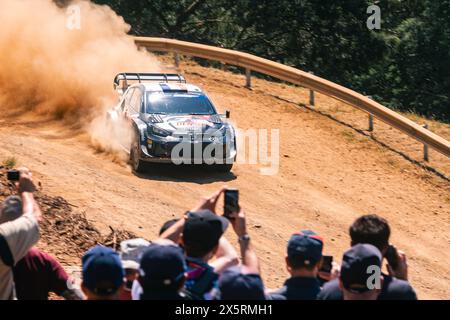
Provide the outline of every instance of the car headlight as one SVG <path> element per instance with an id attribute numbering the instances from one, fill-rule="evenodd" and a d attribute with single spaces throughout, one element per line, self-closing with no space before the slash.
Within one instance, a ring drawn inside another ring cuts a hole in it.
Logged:
<path id="1" fill-rule="evenodd" d="M 226 127 L 224 125 L 223 127 L 216 131 L 209 137 L 209 141 L 210 141 L 214 143 L 224 143 L 226 139 L 228 132 L 226 131 L 230 130 Z"/>
<path id="2" fill-rule="evenodd" d="M 156 136 L 166 137 L 172 134 L 168 131 L 154 126 L 149 126 L 148 129 L 149 134 L 158 135 Z"/>

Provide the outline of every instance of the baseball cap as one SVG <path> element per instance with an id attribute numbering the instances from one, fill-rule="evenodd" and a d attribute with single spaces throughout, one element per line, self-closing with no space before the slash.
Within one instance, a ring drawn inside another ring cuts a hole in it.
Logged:
<path id="1" fill-rule="evenodd" d="M 292 235 L 288 243 L 287 252 L 289 258 L 292 259 L 301 260 L 305 266 L 314 265 L 319 262 L 322 257 L 323 243 L 323 239 L 314 232 L 310 230 L 303 230 L 299 232 Z"/>
<path id="2" fill-rule="evenodd" d="M 139 265 L 140 259 L 142 255 L 145 250 L 150 244 L 150 242 L 144 239 L 140 238 L 135 239 L 125 240 L 120 243 L 121 251 L 120 257 L 121 255 L 122 264 L 124 269 L 130 269 L 139 270 Z"/>
<path id="3" fill-rule="evenodd" d="M 3 223 L 15 220 L 16 219 L 22 215 L 23 209 L 22 205 L 22 201 L 20 197 L 13 195 L 15 196 L 10 196 L 5 199 L 1 207 L 0 218 L 0 223 Z"/>
<path id="4" fill-rule="evenodd" d="M 211 249 L 216 245 L 228 226 L 229 222 L 226 218 L 219 216 L 208 210 L 201 210 L 194 212 L 188 212 L 183 232 L 183 241 L 186 247 L 196 247 L 200 246 L 204 248 Z"/>
<path id="5" fill-rule="evenodd" d="M 376 266 L 381 268 L 382 257 L 380 251 L 374 246 L 370 244 L 357 244 L 344 253 L 341 266 L 340 277 L 344 287 L 348 290 L 359 293 L 368 291 L 367 282 L 368 278 L 372 276 L 373 273 L 367 272 L 370 266 Z"/>
<path id="6" fill-rule="evenodd" d="M 143 287 L 148 286 L 162 288 L 171 288 L 172 285 L 177 283 L 184 275 L 186 268 L 185 258 L 182 249 L 175 245 L 169 245 L 151 244 L 144 252 L 141 258 L 139 271 L 141 280 Z"/>
<path id="7" fill-rule="evenodd" d="M 220 276 L 218 286 L 219 286 L 220 296 L 220 300 L 265 300 L 264 286 L 260 275 L 256 274 L 245 274 L 240 267 L 232 267 L 225 270 Z"/>
<path id="8" fill-rule="evenodd" d="M 83 283 L 89 290 L 98 295 L 105 296 L 110 295 L 116 292 L 124 282 L 124 272 L 120 258 L 117 252 L 110 248 L 98 245 L 89 250 L 82 258 L 82 265 Z"/>

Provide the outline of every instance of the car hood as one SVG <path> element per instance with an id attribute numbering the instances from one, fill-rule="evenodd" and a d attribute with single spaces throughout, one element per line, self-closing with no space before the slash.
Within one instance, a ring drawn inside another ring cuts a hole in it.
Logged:
<path id="1" fill-rule="evenodd" d="M 222 121 L 218 115 L 149 115 L 147 121 L 152 125 L 170 132 L 175 133 L 194 132 L 192 131 L 201 132 L 208 132 L 215 131 L 219 129 L 224 125 Z"/>

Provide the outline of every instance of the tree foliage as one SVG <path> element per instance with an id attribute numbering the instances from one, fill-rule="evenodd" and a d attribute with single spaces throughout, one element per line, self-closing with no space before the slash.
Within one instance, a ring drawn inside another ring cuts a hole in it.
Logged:
<path id="1" fill-rule="evenodd" d="M 98 3 L 109 5 L 132 26 L 132 33 L 138 35 L 167 37 L 221 46 L 251 53 L 308 71 L 356 90 L 394 108 L 411 111 L 450 122 L 450 0 L 348 0 L 344 1 L 326 0 L 159 0 L 94 0 Z M 369 30 L 366 25 L 368 6 L 375 2 L 381 9 L 382 19 L 381 30 Z"/>

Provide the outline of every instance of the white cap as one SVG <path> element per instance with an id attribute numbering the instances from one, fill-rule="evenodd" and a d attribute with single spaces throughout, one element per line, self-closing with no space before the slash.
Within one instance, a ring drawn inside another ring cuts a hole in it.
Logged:
<path id="1" fill-rule="evenodd" d="M 22 202 L 21 197 L 13 195 L 15 196 L 11 196 L 7 197 L 1 206 L 0 217 L 0 224 L 15 220 L 16 219 L 22 215 Z"/>
<path id="2" fill-rule="evenodd" d="M 132 269 L 137 270 L 139 269 L 140 259 L 142 255 L 145 250 L 150 244 L 150 242 L 144 239 L 140 238 L 135 238 L 137 239 L 133 239 L 122 241 L 120 245 L 121 249 L 121 256 L 122 264 L 124 269 Z"/>

